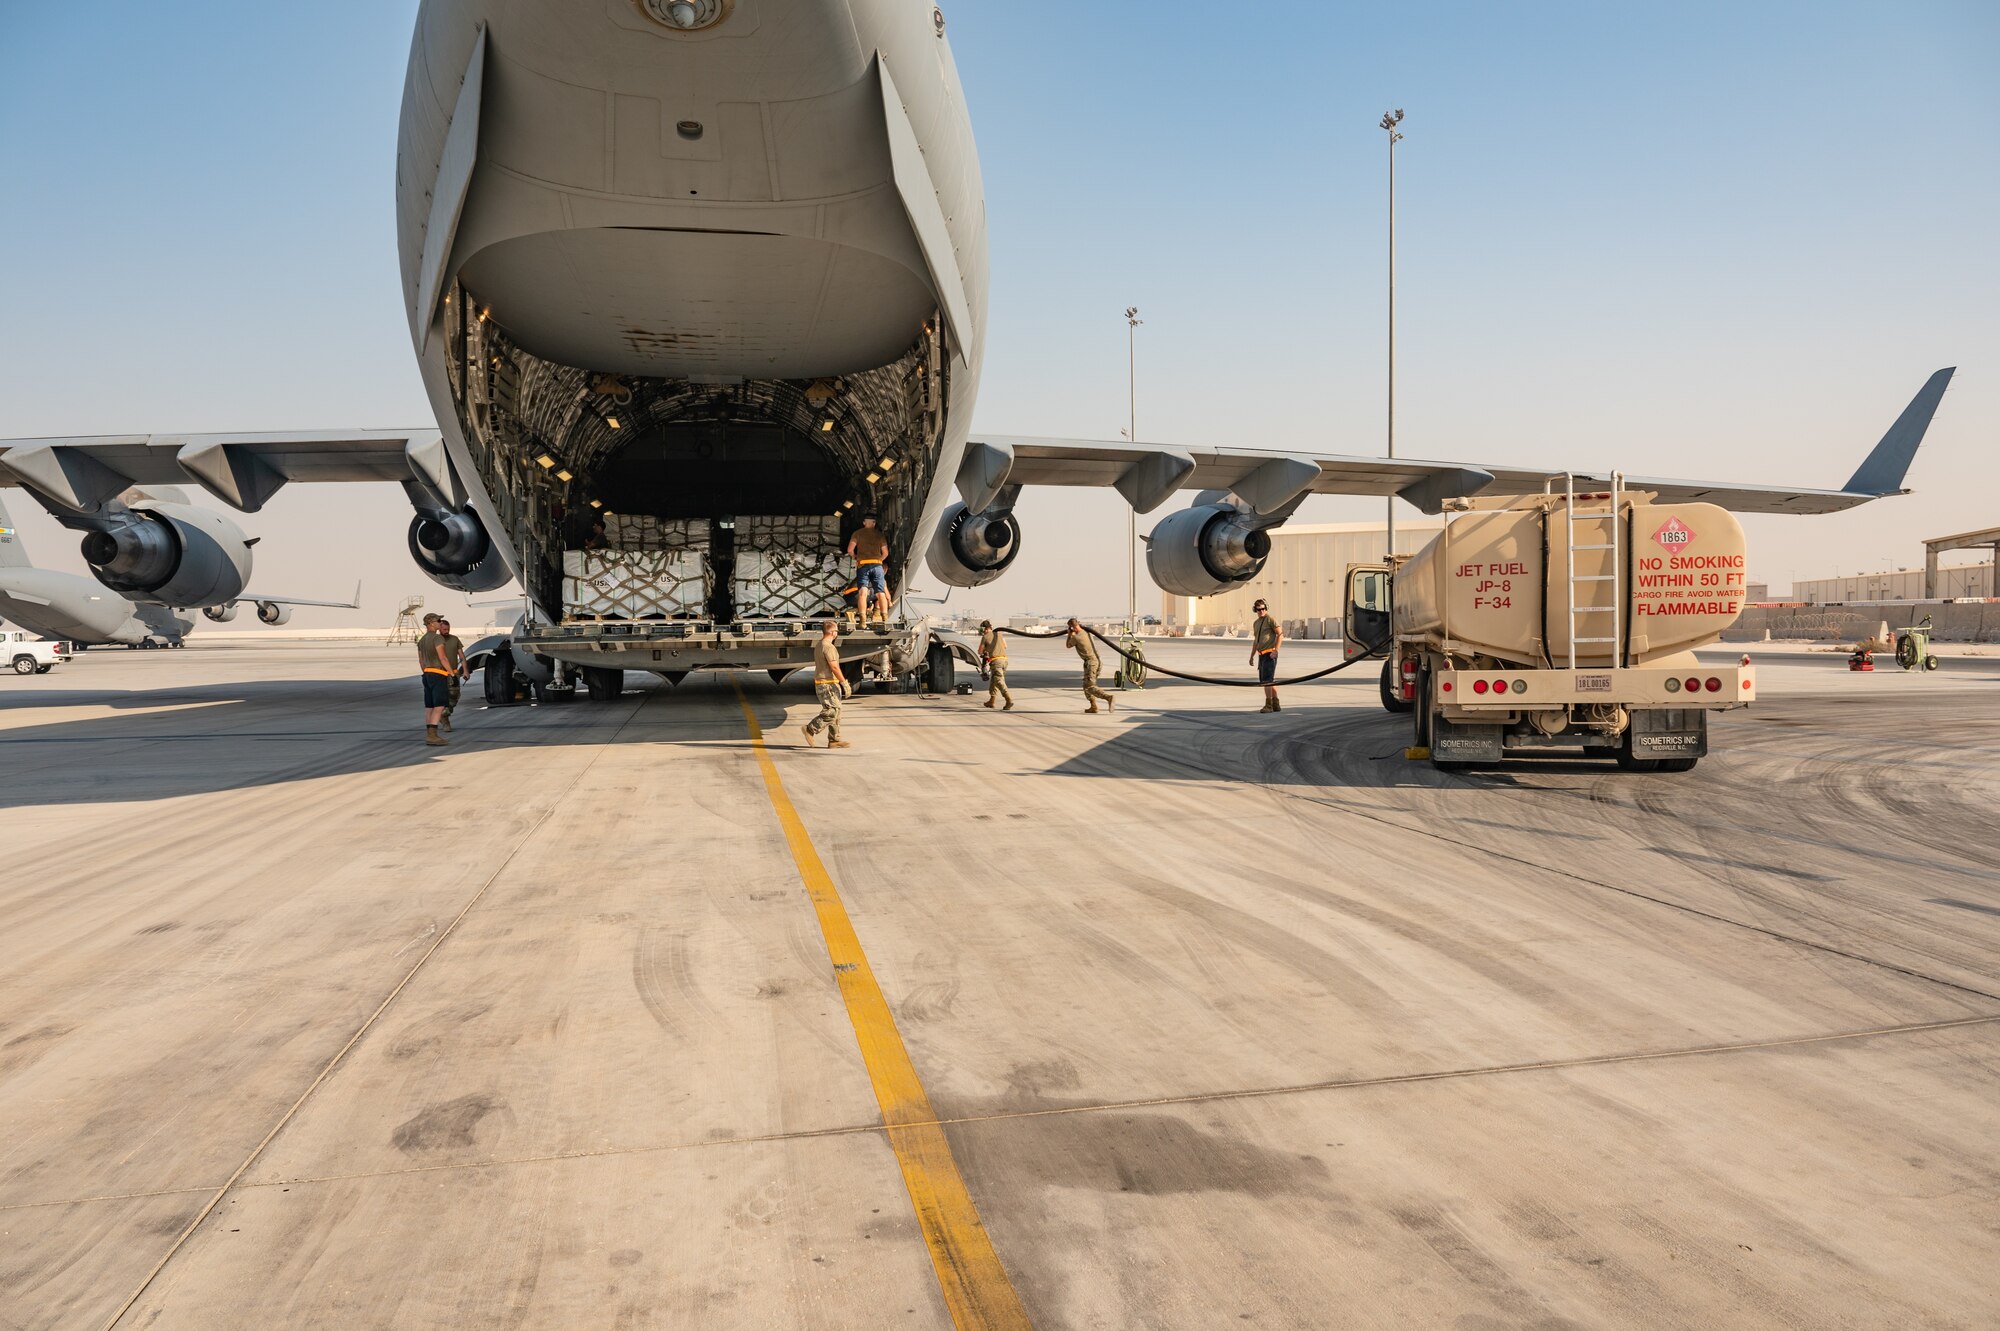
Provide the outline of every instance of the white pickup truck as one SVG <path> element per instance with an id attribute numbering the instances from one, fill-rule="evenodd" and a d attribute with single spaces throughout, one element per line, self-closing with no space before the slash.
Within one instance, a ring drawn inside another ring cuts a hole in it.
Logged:
<path id="1" fill-rule="evenodd" d="M 39 640 L 20 630 L 0 631 L 0 662 L 5 662 L 14 673 L 24 675 L 48 673 L 55 665 L 68 661 L 71 655 L 68 642 Z"/>

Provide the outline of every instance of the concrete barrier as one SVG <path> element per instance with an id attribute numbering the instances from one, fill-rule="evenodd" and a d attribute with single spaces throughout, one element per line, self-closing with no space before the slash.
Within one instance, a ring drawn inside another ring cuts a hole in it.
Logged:
<path id="1" fill-rule="evenodd" d="M 1750 642 L 1765 639 L 1819 641 L 1850 643 L 1868 637 L 1885 621 L 1893 631 L 1910 627 L 1929 615 L 1933 621 L 1933 639 L 1939 642 L 1984 643 L 2000 641 L 2000 599 L 1944 601 L 1932 600 L 1865 602 L 1820 605 L 1773 603 L 1748 605 L 1722 640 L 1730 642 Z"/>

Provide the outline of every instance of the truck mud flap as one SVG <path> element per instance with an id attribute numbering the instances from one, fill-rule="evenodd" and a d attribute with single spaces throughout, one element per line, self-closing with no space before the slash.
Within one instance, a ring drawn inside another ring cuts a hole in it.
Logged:
<path id="1" fill-rule="evenodd" d="M 1634 709 L 1630 715 L 1632 757 L 1643 760 L 1700 757 L 1707 754 L 1707 712 L 1702 709 Z"/>
<path id="2" fill-rule="evenodd" d="M 1437 715 L 1433 720 L 1433 730 L 1430 747 L 1435 760 L 1454 763 L 1499 762 L 1503 759 L 1503 726 L 1498 724 L 1457 723 Z"/>

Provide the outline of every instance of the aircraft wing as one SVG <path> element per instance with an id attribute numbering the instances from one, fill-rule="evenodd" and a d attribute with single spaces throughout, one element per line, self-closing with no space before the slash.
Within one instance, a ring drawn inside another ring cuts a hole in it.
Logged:
<path id="1" fill-rule="evenodd" d="M 1004 485 L 1100 486 L 1116 488 L 1141 512 L 1151 511 L 1179 489 L 1233 491 L 1261 512 L 1270 512 L 1302 494 L 1400 495 L 1427 513 L 1439 513 L 1445 500 L 1479 494 L 1528 494 L 1563 485 L 1564 469 L 1331 454 L 1278 448 L 1184 447 L 1167 444 L 975 434 L 957 478 L 968 506 L 981 512 Z M 1627 476 L 1626 487 L 1656 492 L 1666 501 L 1700 501 L 1748 513 L 1829 513 L 1897 492 L 1954 371 L 1950 367 L 1934 373 L 1847 483 L 1838 490 Z M 1608 474 L 1577 472 L 1579 485 L 1609 483 Z"/>
<path id="2" fill-rule="evenodd" d="M 352 598 L 346 602 L 310 599 L 285 596 L 273 596 L 247 593 L 235 598 L 226 604 L 275 604 L 283 606 L 358 609 L 361 584 L 358 580 Z"/>
<path id="3" fill-rule="evenodd" d="M 281 487 L 290 482 L 343 482 L 427 480 L 442 493 L 449 473 L 440 432 L 432 430 L 357 430 L 322 432 L 98 436 L 0 440 L 0 485 L 27 485 L 75 509 L 89 510 L 133 485 L 195 484 L 240 511 L 255 512 Z"/>

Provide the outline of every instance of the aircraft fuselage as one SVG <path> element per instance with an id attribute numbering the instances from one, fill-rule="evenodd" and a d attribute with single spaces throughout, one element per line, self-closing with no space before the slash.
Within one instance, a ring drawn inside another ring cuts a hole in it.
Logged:
<path id="1" fill-rule="evenodd" d="M 905 0 L 425 0 L 418 17 L 405 90 L 398 155 L 398 244 L 415 348 L 467 504 L 537 605 L 562 601 L 563 553 L 591 543 L 591 524 L 608 516 L 647 517 L 701 532 L 716 563 L 708 617 L 726 621 L 735 610 L 728 576 L 739 518 L 818 523 L 838 546 L 870 509 L 879 513 L 899 579 L 948 504 L 978 385 L 988 293 L 984 204 L 971 130 L 941 17 Z"/>

